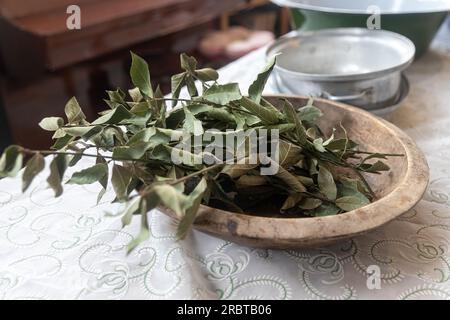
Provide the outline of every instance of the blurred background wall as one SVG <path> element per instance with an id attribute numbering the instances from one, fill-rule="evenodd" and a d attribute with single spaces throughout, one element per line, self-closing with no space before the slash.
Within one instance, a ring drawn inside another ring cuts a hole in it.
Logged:
<path id="1" fill-rule="evenodd" d="M 164 93 L 170 92 L 170 75 L 179 72 L 179 53 L 186 52 L 196 56 L 202 66 L 220 67 L 252 50 L 265 45 L 281 34 L 288 32 L 290 28 L 290 17 L 288 11 L 271 4 L 265 0 L 25 0 L 0 0 L 0 149 L 11 142 L 34 148 L 47 148 L 51 142 L 51 137 L 36 125 L 44 116 L 62 116 L 65 103 L 71 96 L 76 96 L 90 119 L 106 107 L 102 100 L 105 96 L 105 90 L 131 87 L 128 75 L 130 62 L 129 50 L 135 51 L 150 63 L 153 82 L 161 84 Z M 67 7 L 74 4 L 80 7 L 81 29 L 70 30 L 67 26 L 67 19 L 72 15 L 67 13 Z"/>

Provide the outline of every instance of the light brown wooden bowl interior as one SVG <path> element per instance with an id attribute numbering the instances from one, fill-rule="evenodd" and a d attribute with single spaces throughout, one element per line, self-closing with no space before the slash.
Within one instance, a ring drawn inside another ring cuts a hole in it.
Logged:
<path id="1" fill-rule="evenodd" d="M 253 247 L 285 249 L 318 246 L 331 243 L 338 240 L 359 235 L 382 225 L 408 211 L 420 200 L 427 186 L 429 177 L 429 170 L 425 157 L 410 137 L 394 125 L 363 110 L 344 104 L 316 98 L 314 105 L 321 109 L 324 114 L 319 124 L 326 133 L 330 133 L 333 127 L 338 127 L 340 121 L 346 129 L 350 138 L 360 144 L 360 150 L 375 152 L 404 154 L 404 157 L 390 157 L 386 162 L 391 168 L 390 172 L 379 175 L 373 174 L 365 175 L 379 200 L 359 209 L 335 216 L 296 218 L 274 218 L 234 213 L 202 205 L 197 219 L 194 226 L 196 229 L 226 240 Z M 266 96 L 275 105 L 280 97 L 286 97 L 296 106 L 306 105 L 307 97 L 281 96 Z M 162 209 L 166 213 L 173 216 L 169 211 Z"/>

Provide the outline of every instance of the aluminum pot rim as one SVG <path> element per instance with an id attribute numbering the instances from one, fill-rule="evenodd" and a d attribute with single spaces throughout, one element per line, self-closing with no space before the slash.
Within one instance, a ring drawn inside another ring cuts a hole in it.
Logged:
<path id="1" fill-rule="evenodd" d="M 374 32 L 395 38 L 401 41 L 403 41 L 410 51 L 408 59 L 401 63 L 392 67 L 382 69 L 375 71 L 362 73 L 342 74 L 322 74 L 304 73 L 290 70 L 275 64 L 274 69 L 295 77 L 300 80 L 313 81 L 321 81 L 326 82 L 341 81 L 364 80 L 372 79 L 404 70 L 413 62 L 415 54 L 415 45 L 410 39 L 400 34 L 385 30 L 369 30 L 362 28 L 331 28 L 319 30 L 303 32 L 295 31 L 291 32 L 275 41 L 275 42 L 266 49 L 266 57 L 267 59 L 273 56 L 272 51 L 284 43 L 298 37 L 308 37 L 326 35 L 367 35 Z"/>

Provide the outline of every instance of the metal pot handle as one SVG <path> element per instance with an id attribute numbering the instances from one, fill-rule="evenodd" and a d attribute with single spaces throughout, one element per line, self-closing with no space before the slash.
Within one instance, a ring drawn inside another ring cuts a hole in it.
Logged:
<path id="1" fill-rule="evenodd" d="M 321 93 L 321 97 L 325 98 L 332 101 L 345 101 L 356 100 L 362 98 L 371 92 L 371 89 L 366 89 L 361 92 L 353 95 L 349 95 L 339 96 L 333 95 L 327 92 L 323 92 Z"/>

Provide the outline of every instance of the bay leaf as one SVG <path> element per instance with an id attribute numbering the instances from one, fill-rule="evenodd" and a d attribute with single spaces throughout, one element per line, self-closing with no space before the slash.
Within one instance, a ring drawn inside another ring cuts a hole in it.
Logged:
<path id="1" fill-rule="evenodd" d="M 302 152 L 302 148 L 290 143 L 283 140 L 279 140 L 279 145 L 278 143 L 279 149 L 279 164 L 283 167 L 289 167 L 297 163 L 303 156 Z"/>
<path id="2" fill-rule="evenodd" d="M 378 173 L 381 171 L 386 171 L 390 170 L 390 167 L 384 163 L 380 161 L 376 161 L 375 163 L 371 164 L 364 163 L 359 165 L 359 166 L 357 167 L 366 172 L 374 173 Z"/>
<path id="3" fill-rule="evenodd" d="M 301 209 L 306 210 L 310 210 L 315 209 L 322 205 L 322 201 L 320 199 L 310 198 L 304 198 L 298 205 Z"/>
<path id="4" fill-rule="evenodd" d="M 92 124 L 94 125 L 103 124 L 117 124 L 126 119 L 131 119 L 134 115 L 124 107 L 122 106 L 118 106 L 118 107 L 104 115 L 95 120 Z"/>
<path id="5" fill-rule="evenodd" d="M 142 94 L 141 93 L 139 88 L 137 87 L 134 88 L 129 90 L 128 91 L 128 92 L 133 101 L 133 102 L 137 103 L 141 101 L 143 98 Z"/>
<path id="6" fill-rule="evenodd" d="M 73 156 L 69 157 L 70 161 L 69 159 L 68 166 L 70 167 L 74 167 L 82 158 L 83 154 L 82 152 L 79 152 L 75 155 L 71 155 Z"/>
<path id="7" fill-rule="evenodd" d="M 280 166 L 278 171 L 275 176 L 283 181 L 287 186 L 291 188 L 291 190 L 296 192 L 301 193 L 306 191 L 306 187 L 301 183 L 299 179 L 297 179 L 295 175 L 292 174 L 282 167 Z"/>
<path id="8" fill-rule="evenodd" d="M 313 179 L 309 177 L 302 176 L 296 175 L 296 177 L 303 185 L 308 186 L 312 186 L 314 183 Z"/>
<path id="9" fill-rule="evenodd" d="M 151 210 L 155 208 L 159 203 L 159 198 L 152 195 L 145 197 L 141 197 L 139 203 L 139 209 L 141 216 L 141 228 L 139 233 L 136 238 L 135 238 L 128 244 L 127 253 L 129 253 L 134 249 L 141 243 L 148 239 L 150 235 L 150 232 L 148 222 L 147 213 Z"/>
<path id="10" fill-rule="evenodd" d="M 226 105 L 233 101 L 239 100 L 243 97 L 240 92 L 239 86 L 236 82 L 223 85 L 213 85 L 203 93 L 203 99 L 210 102 L 217 104 Z"/>
<path id="11" fill-rule="evenodd" d="M 129 225 L 131 223 L 133 215 L 139 212 L 140 208 L 140 199 L 138 198 L 131 202 L 125 211 L 122 217 L 121 222 L 122 220 L 122 225 L 125 226 Z"/>
<path id="12" fill-rule="evenodd" d="M 22 192 L 25 192 L 29 187 L 36 176 L 41 172 L 42 172 L 45 166 L 45 162 L 44 158 L 40 153 L 36 153 L 32 158 L 29 159 L 27 163 L 24 170 L 22 178 Z"/>
<path id="13" fill-rule="evenodd" d="M 295 128 L 295 124 L 289 123 L 280 123 L 282 124 L 270 125 L 265 126 L 269 131 L 272 130 L 279 130 L 279 134 L 285 133 L 291 131 Z"/>
<path id="14" fill-rule="evenodd" d="M 74 173 L 70 179 L 67 183 L 70 184 L 84 185 L 93 183 L 98 182 L 108 174 L 108 165 L 101 163 Z"/>
<path id="15" fill-rule="evenodd" d="M 172 98 L 174 99 L 178 99 L 182 88 L 186 85 L 186 73 L 184 72 L 172 76 L 171 79 L 171 84 Z M 175 100 L 171 102 L 173 107 L 177 104 L 177 100 Z"/>
<path id="16" fill-rule="evenodd" d="M 128 197 L 128 188 L 131 182 L 132 178 L 131 172 L 126 168 L 117 164 L 113 166 L 111 182 L 114 190 L 116 194 L 117 198 L 120 202 L 125 202 Z"/>
<path id="17" fill-rule="evenodd" d="M 127 143 L 128 146 L 130 146 L 140 142 L 149 142 L 152 137 L 157 133 L 156 128 L 152 127 L 150 127 L 141 130 L 132 136 Z"/>
<path id="18" fill-rule="evenodd" d="M 150 112 L 149 103 L 144 101 L 141 102 L 133 104 L 131 108 L 130 107 L 130 112 L 135 115 L 139 117 L 145 118 Z"/>
<path id="19" fill-rule="evenodd" d="M 315 123 L 323 114 L 321 110 L 314 106 L 310 105 L 305 106 L 298 109 L 298 115 L 301 120 L 301 121 L 305 121 L 311 123 Z"/>
<path id="20" fill-rule="evenodd" d="M 260 164 L 249 164 L 243 163 L 241 164 L 237 164 L 225 165 L 221 172 L 220 173 L 228 176 L 233 179 L 239 178 L 240 177 L 256 167 Z"/>
<path id="21" fill-rule="evenodd" d="M 99 126 L 76 126 L 72 127 L 68 127 L 64 128 L 65 133 L 75 137 L 83 137 L 86 139 L 88 139 L 94 135 L 100 132 L 102 128 Z"/>
<path id="22" fill-rule="evenodd" d="M 186 203 L 188 197 L 178 190 L 173 186 L 166 184 L 161 185 L 157 185 L 153 187 L 153 191 L 159 198 L 161 203 L 166 207 L 173 211 L 180 219 L 184 216 Z"/>
<path id="23" fill-rule="evenodd" d="M 69 143 L 73 142 L 75 138 L 72 136 L 68 134 L 63 137 L 58 139 L 57 139 L 51 148 L 51 149 L 56 150 L 61 150 L 66 147 Z"/>
<path id="24" fill-rule="evenodd" d="M 307 141 L 306 131 L 304 127 L 298 117 L 293 106 L 288 99 L 284 99 L 284 109 L 287 120 L 295 125 L 296 135 L 297 138 L 300 145 L 301 146 L 305 145 Z"/>
<path id="25" fill-rule="evenodd" d="M 185 213 L 179 223 L 177 230 L 177 239 L 183 239 L 189 231 L 197 216 L 198 210 L 201 203 L 207 187 L 207 183 L 205 178 L 202 178 L 198 184 L 195 188 L 187 197 L 185 201 L 184 207 Z"/>
<path id="26" fill-rule="evenodd" d="M 212 118 L 219 121 L 224 122 L 235 123 L 236 121 L 235 117 L 233 114 L 226 110 L 221 108 L 211 108 L 207 113 L 208 117 Z"/>
<path id="27" fill-rule="evenodd" d="M 341 139 L 337 139 L 330 142 L 327 146 L 328 149 L 333 150 L 350 150 L 355 148 L 356 146 L 357 148 L 357 144 L 351 140 L 350 140 L 343 138 Z"/>
<path id="28" fill-rule="evenodd" d="M 59 117 L 48 117 L 43 119 L 39 122 L 39 126 L 43 129 L 47 131 L 55 131 L 62 127 L 64 125 L 64 121 L 63 118 Z"/>
<path id="29" fill-rule="evenodd" d="M 69 124 L 78 124 L 76 125 L 84 124 L 86 123 L 85 118 L 86 120 L 86 117 L 81 108 L 76 98 L 72 97 L 66 104 L 64 110 Z"/>
<path id="30" fill-rule="evenodd" d="M 183 127 L 186 131 L 196 136 L 202 135 L 204 132 L 203 126 L 201 121 L 196 118 L 188 108 L 184 107 L 185 119 Z"/>
<path id="31" fill-rule="evenodd" d="M 23 154 L 21 151 L 21 147 L 14 145 L 10 145 L 12 146 L 7 147 L 0 158 L 0 178 L 9 177 L 15 177 L 18 173 L 22 167 L 23 163 Z"/>
<path id="32" fill-rule="evenodd" d="M 195 167 L 201 165 L 203 162 L 203 154 L 195 154 L 187 150 L 184 150 L 180 148 L 178 148 L 167 146 L 163 146 L 169 151 L 170 155 L 170 159 L 172 163 L 179 164 L 183 164 L 188 166 Z"/>
<path id="33" fill-rule="evenodd" d="M 141 141 L 143 142 L 136 142 L 133 144 L 129 146 L 119 146 L 114 148 L 113 151 L 113 158 L 119 160 L 137 160 L 142 158 L 145 154 L 153 145 L 151 142 L 145 142 Z"/>
<path id="34" fill-rule="evenodd" d="M 153 91 L 151 83 L 150 74 L 149 68 L 147 62 L 142 58 L 132 52 L 131 51 L 132 62 L 130 70 L 130 74 L 132 82 L 133 82 L 134 86 L 138 87 L 143 94 L 148 97 L 153 98 Z"/>
<path id="35" fill-rule="evenodd" d="M 196 86 L 195 81 L 193 77 L 189 75 L 187 75 L 185 79 L 187 88 L 189 93 L 190 97 L 197 97 L 198 95 L 198 91 Z"/>
<path id="36" fill-rule="evenodd" d="M 53 189 L 55 193 L 55 197 L 61 196 L 63 192 L 62 181 L 65 172 L 68 166 L 68 162 L 66 156 L 62 154 L 57 154 L 53 159 L 50 164 L 50 174 L 47 180 L 49 186 Z"/>
<path id="37" fill-rule="evenodd" d="M 324 143 L 322 138 L 318 138 L 313 141 L 314 148 L 318 151 L 322 153 L 326 151 L 323 144 Z"/>
<path id="38" fill-rule="evenodd" d="M 340 211 L 340 209 L 336 206 L 333 204 L 328 203 L 324 203 L 317 208 L 309 212 L 312 216 L 320 217 L 325 216 L 335 215 L 339 213 Z"/>
<path id="39" fill-rule="evenodd" d="M 197 67 L 197 61 L 194 57 L 190 56 L 189 57 L 186 53 L 182 53 L 180 56 L 180 60 L 181 68 L 192 74 L 195 74 L 195 71 Z"/>
<path id="40" fill-rule="evenodd" d="M 236 184 L 238 187 L 241 186 L 257 186 L 262 185 L 267 183 L 267 181 L 265 177 L 264 176 L 256 175 L 243 175 L 237 179 Z"/>
<path id="41" fill-rule="evenodd" d="M 249 95 L 250 99 L 256 102 L 256 103 L 260 103 L 263 90 L 275 65 L 276 61 L 276 56 L 272 56 L 268 61 L 261 72 L 258 75 L 256 79 L 250 86 L 248 90 Z"/>
<path id="42" fill-rule="evenodd" d="M 255 116 L 261 120 L 264 124 L 269 125 L 279 124 L 279 119 L 278 114 L 274 111 L 266 108 L 246 97 L 242 97 L 240 101 L 242 106 L 250 112 Z"/>
<path id="43" fill-rule="evenodd" d="M 195 71 L 195 74 L 198 79 L 203 82 L 216 81 L 219 77 L 219 75 L 217 71 L 211 68 L 204 68 Z"/>
<path id="44" fill-rule="evenodd" d="M 329 200 L 335 200 L 337 195 L 337 189 L 332 174 L 323 166 L 319 166 L 318 180 L 318 184 L 320 192 L 326 196 Z"/>
<path id="45" fill-rule="evenodd" d="M 365 199 L 360 197 L 354 196 L 346 196 L 336 199 L 336 205 L 340 208 L 345 211 L 350 211 L 355 210 L 366 205 L 370 203 L 370 202 L 366 197 Z"/>
<path id="46" fill-rule="evenodd" d="M 293 193 L 288 196 L 284 202 L 281 208 L 281 211 L 285 211 L 292 208 L 296 206 L 298 202 L 302 199 L 303 195 L 300 193 Z"/>

